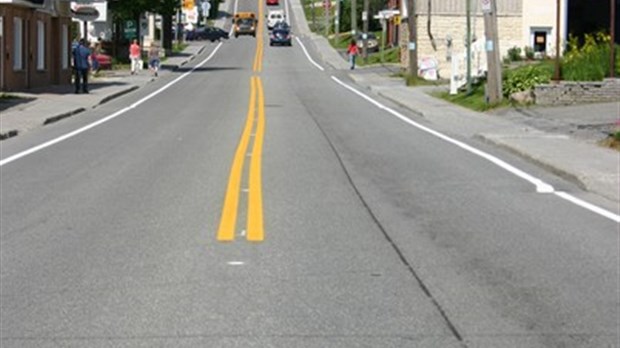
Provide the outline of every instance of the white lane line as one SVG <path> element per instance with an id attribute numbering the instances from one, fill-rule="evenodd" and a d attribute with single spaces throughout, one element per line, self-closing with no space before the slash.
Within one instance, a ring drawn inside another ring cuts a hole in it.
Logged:
<path id="1" fill-rule="evenodd" d="M 319 69 L 319 70 L 324 71 L 325 69 L 313 60 L 309 54 L 307 50 L 300 39 L 297 37 L 295 37 L 295 38 L 302 48 L 308 60 Z"/>
<path id="2" fill-rule="evenodd" d="M 245 264 L 245 262 L 239 261 L 231 261 L 226 263 L 229 265 L 234 266 L 240 266 Z"/>
<path id="3" fill-rule="evenodd" d="M 223 43 L 220 42 L 209 56 L 189 71 L 178 77 L 157 90 L 129 106 L 122 109 L 95 122 L 71 132 L 26 150 L 4 159 L 0 161 L 0 167 L 34 153 L 73 137 L 122 115 L 128 111 L 135 108 L 171 87 L 205 64 L 212 59 Z"/>
<path id="4" fill-rule="evenodd" d="M 614 221 L 620 223 L 620 215 L 614 213 L 589 203 L 563 192 L 558 192 L 549 184 L 540 179 L 533 176 L 492 155 L 471 146 L 418 123 L 408 118 L 394 110 L 382 104 L 343 82 L 334 76 L 330 76 L 334 81 L 343 87 L 356 94 L 382 110 L 384 110 L 408 124 L 445 141 L 453 144 L 469 152 L 485 159 L 505 170 L 535 185 L 537 193 L 553 193 L 560 197 L 577 205 Z"/>
<path id="5" fill-rule="evenodd" d="M 557 191 L 553 193 L 559 197 L 579 206 L 586 209 L 605 217 L 618 223 L 620 223 L 620 215 L 611 212 L 599 207 L 595 205 L 580 199 L 565 192 Z"/>

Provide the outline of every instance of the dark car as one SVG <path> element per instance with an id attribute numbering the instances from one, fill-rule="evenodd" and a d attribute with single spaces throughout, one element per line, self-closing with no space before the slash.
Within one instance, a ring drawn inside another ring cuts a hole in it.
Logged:
<path id="1" fill-rule="evenodd" d="M 377 52 L 379 49 L 379 43 L 377 38 L 375 34 L 373 33 L 368 33 L 367 36 L 367 50 L 369 53 L 373 52 Z M 363 48 L 363 41 L 364 37 L 363 34 L 358 34 L 356 38 L 357 46 L 360 51 L 360 53 Z"/>
<path id="2" fill-rule="evenodd" d="M 191 31 L 186 32 L 186 40 L 190 41 L 197 40 L 195 41 L 204 40 L 208 40 L 212 42 L 219 41 L 222 39 L 229 39 L 229 33 L 225 31 L 220 28 L 214 27 L 201 27 Z"/>
<path id="3" fill-rule="evenodd" d="M 274 25 L 272 29 L 283 29 L 290 30 L 290 25 L 285 21 L 279 21 Z"/>
<path id="4" fill-rule="evenodd" d="M 292 44 L 292 39 L 290 31 L 288 28 L 284 28 L 280 27 L 281 28 L 275 28 L 271 31 L 270 36 L 270 46 L 278 45 L 282 45 L 291 46 Z"/>

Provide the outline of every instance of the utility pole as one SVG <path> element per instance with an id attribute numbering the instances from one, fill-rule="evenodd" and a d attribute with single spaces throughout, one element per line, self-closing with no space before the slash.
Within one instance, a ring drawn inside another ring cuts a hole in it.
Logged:
<path id="1" fill-rule="evenodd" d="M 497 25 L 497 11 L 496 0 L 482 0 L 482 8 L 484 15 L 484 19 L 487 59 L 487 66 L 488 70 L 487 75 L 487 103 L 494 104 L 501 102 L 502 98 L 502 78 L 499 51 L 499 45 Z"/>
<path id="2" fill-rule="evenodd" d="M 615 13 L 616 7 L 615 0 L 610 0 L 610 33 L 611 37 L 610 44 L 610 76 L 612 79 L 615 75 Z"/>
<path id="3" fill-rule="evenodd" d="M 357 17 L 356 0 L 351 0 L 351 33 L 354 38 L 357 32 Z"/>
<path id="4" fill-rule="evenodd" d="M 466 43 L 466 52 L 467 68 L 466 75 L 467 91 L 467 95 L 470 95 L 472 93 L 471 58 L 471 44 L 472 40 L 471 29 L 471 0 L 466 0 L 466 18 L 467 16 L 466 23 L 467 31 L 466 38 L 467 42 Z"/>
<path id="5" fill-rule="evenodd" d="M 323 4 L 325 16 L 325 35 L 328 40 L 329 38 L 330 29 L 331 23 L 330 17 L 331 7 L 331 0 L 323 0 Z"/>
<path id="6" fill-rule="evenodd" d="M 418 66 L 417 57 L 417 19 L 415 1 L 417 0 L 407 0 L 408 20 L 409 41 L 408 46 L 409 58 L 408 71 L 409 75 L 413 77 L 417 77 Z"/>
<path id="7" fill-rule="evenodd" d="M 336 0 L 335 19 L 334 18 L 335 36 L 335 42 L 336 46 L 338 45 L 339 41 L 340 29 L 339 24 L 340 26 L 340 18 L 341 4 L 341 0 Z"/>
<path id="8" fill-rule="evenodd" d="M 368 41 L 369 11 L 369 0 L 364 0 L 364 9 L 362 14 L 363 26 L 363 43 L 362 54 L 364 58 L 364 60 L 367 64 L 368 58 Z"/>
<path id="9" fill-rule="evenodd" d="M 556 35 L 556 50 L 554 80 L 557 82 L 559 82 L 561 78 L 560 57 L 560 26 L 561 4 L 561 0 L 556 0 L 556 31 L 555 29 Z"/>

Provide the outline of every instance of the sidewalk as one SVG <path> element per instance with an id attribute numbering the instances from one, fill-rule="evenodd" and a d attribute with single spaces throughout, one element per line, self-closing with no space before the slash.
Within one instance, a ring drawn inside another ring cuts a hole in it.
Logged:
<path id="1" fill-rule="evenodd" d="M 33 89 L 23 92 L 14 92 L 6 93 L 20 98 L 0 101 L 0 139 L 3 140 L 23 133 L 35 128 L 43 126 L 98 106 L 141 87 L 155 80 L 148 70 L 144 70 L 134 76 L 127 70 L 112 71 L 102 71 L 102 77 L 90 78 L 89 85 L 90 94 L 74 94 L 74 89 L 72 85 L 51 86 Z M 185 64 L 204 48 L 205 43 L 191 42 L 182 54 L 169 57 L 162 64 L 160 76 L 166 75 L 171 71 Z"/>
<path id="2" fill-rule="evenodd" d="M 359 85 L 416 113 L 442 129 L 466 138 L 476 138 L 506 149 L 578 185 L 582 188 L 616 202 L 620 202 L 620 152 L 600 146 L 596 143 L 614 129 L 614 125 L 620 118 L 620 102 L 597 104 L 554 107 L 536 107 L 520 110 L 512 108 L 486 113 L 475 112 L 428 95 L 441 87 L 407 87 L 401 79 L 388 77 L 393 73 L 385 68 L 358 69 L 348 75 Z"/>

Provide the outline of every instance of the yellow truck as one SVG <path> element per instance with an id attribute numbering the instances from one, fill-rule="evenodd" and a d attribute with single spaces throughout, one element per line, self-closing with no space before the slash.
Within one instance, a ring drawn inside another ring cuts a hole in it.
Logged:
<path id="1" fill-rule="evenodd" d="M 234 14 L 233 19 L 234 36 L 237 37 L 240 35 L 252 35 L 254 38 L 256 35 L 256 29 L 258 20 L 253 12 L 238 12 Z"/>

